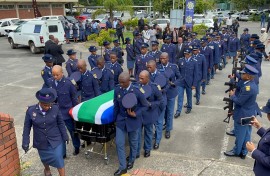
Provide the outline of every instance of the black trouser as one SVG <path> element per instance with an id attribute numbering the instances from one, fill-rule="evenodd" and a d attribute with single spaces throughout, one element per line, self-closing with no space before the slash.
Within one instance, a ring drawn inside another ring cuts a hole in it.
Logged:
<path id="1" fill-rule="evenodd" d="M 120 37 L 122 40 L 122 44 L 124 44 L 124 40 L 123 33 L 119 33 L 121 34 L 117 34 L 117 36 L 120 43 Z"/>
<path id="2" fill-rule="evenodd" d="M 270 22 L 268 22 L 267 27 L 266 33 L 270 32 L 269 31 L 270 26 Z"/>

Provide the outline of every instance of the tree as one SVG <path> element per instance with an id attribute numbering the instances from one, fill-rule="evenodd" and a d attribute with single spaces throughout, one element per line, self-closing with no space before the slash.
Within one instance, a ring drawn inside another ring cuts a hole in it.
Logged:
<path id="1" fill-rule="evenodd" d="M 195 11 L 195 13 L 201 14 L 207 11 L 208 10 L 210 10 L 214 8 L 215 6 L 215 1 L 213 0 L 196 0 Z"/>
<path id="2" fill-rule="evenodd" d="M 260 0 L 231 0 L 231 4 L 232 3 L 235 5 L 236 9 L 241 10 L 247 10 L 251 7 L 258 7 L 264 4 L 264 1 Z"/>

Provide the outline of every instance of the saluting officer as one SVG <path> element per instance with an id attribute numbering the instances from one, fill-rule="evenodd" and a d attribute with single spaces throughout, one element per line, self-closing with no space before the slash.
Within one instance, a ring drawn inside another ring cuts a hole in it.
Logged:
<path id="1" fill-rule="evenodd" d="M 69 57 L 69 58 L 66 63 L 66 70 L 68 74 L 68 77 L 74 72 L 78 71 L 77 65 L 78 61 L 78 59 L 76 59 L 76 53 L 73 49 L 69 49 L 67 52 L 67 54 Z"/>
<path id="2" fill-rule="evenodd" d="M 139 88 L 135 86 L 131 83 L 129 73 L 124 72 L 119 75 L 119 86 L 116 87 L 114 93 L 114 117 L 116 125 L 116 146 L 119 164 L 119 169 L 113 174 L 116 176 L 120 176 L 123 174 L 127 173 L 127 170 L 132 169 L 136 156 L 137 149 L 138 145 L 138 131 L 142 124 L 142 112 L 147 109 L 149 105 L 146 99 L 143 94 L 139 89 Z M 126 135 L 128 135 L 128 139 L 130 148 L 130 153 L 128 159 L 128 164 L 126 164 L 126 158 L 125 147 Z"/>
<path id="3" fill-rule="evenodd" d="M 201 86 L 202 82 L 205 82 L 207 78 L 207 65 L 205 56 L 202 54 L 200 54 L 200 50 L 199 46 L 195 45 L 193 47 L 193 57 L 196 61 L 197 59 L 198 71 L 197 79 L 196 92 L 195 96 L 196 98 L 196 105 L 199 105 L 200 103 Z"/>
<path id="4" fill-rule="evenodd" d="M 71 82 L 71 81 L 64 76 L 63 71 L 61 66 L 55 65 L 52 70 L 53 77 L 54 78 L 50 80 L 50 88 L 52 88 L 56 90 L 57 94 L 57 98 L 56 100 L 62 115 L 63 119 L 72 139 L 74 150 L 73 155 L 75 155 L 79 154 L 80 144 L 80 140 L 78 136 L 74 134 L 75 130 L 74 124 L 74 120 L 72 118 L 69 114 L 70 109 L 78 104 L 76 95 L 77 91 L 75 87 Z M 64 146 L 64 159 L 66 156 L 66 146 Z"/>
<path id="5" fill-rule="evenodd" d="M 173 64 L 176 64 L 177 63 L 176 56 L 176 48 L 175 44 L 173 44 L 171 43 L 171 39 L 172 39 L 170 35 L 167 35 L 165 39 L 164 40 L 164 44 L 162 46 L 160 51 L 163 52 L 169 53 L 168 54 L 169 58 L 169 62 Z"/>
<path id="6" fill-rule="evenodd" d="M 91 70 L 96 67 L 97 67 L 97 59 L 101 57 L 100 55 L 97 55 L 97 50 L 96 46 L 90 46 L 89 48 L 89 52 L 91 53 L 88 58 L 88 61 L 90 65 L 91 69 Z"/>
<path id="7" fill-rule="evenodd" d="M 155 61 L 151 60 L 147 63 L 147 68 L 150 74 L 150 78 L 151 82 L 156 83 L 158 86 L 162 94 L 162 102 L 160 105 L 159 110 L 159 114 L 155 123 L 155 140 L 153 148 L 156 149 L 158 149 L 162 136 L 162 132 L 164 120 L 165 113 L 167 102 L 167 97 L 166 92 L 169 87 L 168 82 L 168 81 L 164 75 L 165 74 L 163 74 L 157 70 L 157 66 Z"/>
<path id="8" fill-rule="evenodd" d="M 166 108 L 165 115 L 165 121 L 166 125 L 165 138 L 168 139 L 170 138 L 170 132 L 173 128 L 173 116 L 175 104 L 175 99 L 178 93 L 177 90 L 178 85 L 179 87 L 181 76 L 178 67 L 176 64 L 173 64 L 169 62 L 169 57 L 168 53 L 164 52 L 163 52 L 160 57 L 160 61 L 161 63 L 158 67 L 159 71 L 162 72 L 168 81 L 168 87 L 166 92 L 167 98 Z"/>
<path id="9" fill-rule="evenodd" d="M 178 66 L 180 73 L 182 77 L 180 83 L 180 85 L 178 89 L 178 104 L 176 114 L 173 116 L 177 119 L 180 115 L 182 110 L 184 95 L 184 90 L 186 90 L 187 102 L 187 107 L 186 105 L 187 111 L 186 109 L 185 113 L 188 114 L 191 112 L 192 106 L 192 90 L 196 88 L 198 79 L 198 67 L 197 60 L 193 58 L 192 57 L 192 50 L 189 48 L 184 51 L 184 53 L 185 57 L 180 59 L 179 62 Z"/>
<path id="10" fill-rule="evenodd" d="M 110 62 L 110 53 L 112 52 L 110 46 L 110 42 L 106 41 L 103 42 L 104 49 L 105 47 L 103 56 L 105 60 L 105 62 Z"/>
<path id="11" fill-rule="evenodd" d="M 123 72 L 123 68 L 122 67 L 117 61 L 117 57 L 115 52 L 111 52 L 110 54 L 110 58 L 111 62 L 110 63 L 106 63 L 106 67 L 112 70 L 112 71 L 114 75 L 114 84 L 115 86 L 119 84 L 118 79 L 119 75 Z"/>
<path id="12" fill-rule="evenodd" d="M 45 54 L 42 58 L 46 65 L 45 66 L 41 72 L 41 75 L 43 79 L 44 83 L 42 87 L 43 88 L 48 88 L 49 86 L 49 80 L 52 76 L 52 72 L 53 60 L 52 55 L 48 54 Z"/>
<path id="13" fill-rule="evenodd" d="M 134 72 L 136 80 L 138 80 L 140 72 L 144 70 L 147 70 L 147 62 L 151 60 L 155 60 L 154 59 L 148 52 L 148 47 L 150 46 L 146 43 L 143 43 L 141 46 L 141 55 L 137 55 L 136 57 L 135 66 L 135 70 Z"/>
<path id="14" fill-rule="evenodd" d="M 159 65 L 160 61 L 160 56 L 162 52 L 158 50 L 159 42 L 157 41 L 153 41 L 151 42 L 152 46 L 152 51 L 149 52 L 150 56 L 151 54 L 154 59 L 155 59 L 156 63 L 158 63 Z"/>
<path id="15" fill-rule="evenodd" d="M 250 139 L 251 133 L 251 128 L 253 128 L 249 125 L 243 126 L 241 124 L 241 119 L 247 117 L 256 116 L 258 113 L 258 106 L 256 102 L 257 92 L 258 94 L 257 87 L 257 86 L 254 81 L 254 76 L 259 73 L 258 72 L 255 68 L 249 65 L 246 65 L 244 69 L 241 72 L 241 77 L 243 81 L 245 81 L 238 95 L 235 95 L 235 91 L 234 90 L 230 91 L 230 99 L 233 101 L 234 105 L 234 113 L 233 118 L 235 122 L 234 129 L 236 139 L 235 141 L 235 145 L 233 149 L 224 153 L 225 155 L 230 157 L 235 156 L 242 157 L 240 158 L 244 159 L 248 152 L 246 147 L 246 143 L 251 140 Z"/>
<path id="16" fill-rule="evenodd" d="M 140 89 L 143 93 L 149 104 L 149 108 L 145 111 L 142 113 L 144 134 L 144 157 L 148 157 L 150 156 L 150 152 L 152 148 L 153 132 L 153 126 L 157 120 L 159 116 L 160 113 L 159 109 L 162 105 L 164 109 L 162 94 L 157 85 L 157 84 L 154 83 L 150 81 L 150 76 L 148 71 L 144 70 L 140 73 L 139 78 L 139 83 Z M 142 129 L 139 130 L 138 143 L 137 156 L 140 156 L 141 143 Z"/>
<path id="17" fill-rule="evenodd" d="M 200 53 L 204 55 L 206 59 L 207 76 L 207 80 L 206 81 L 202 83 L 202 94 L 205 94 L 206 93 L 205 88 L 206 90 L 206 85 L 209 85 L 210 83 L 211 72 L 211 68 L 212 68 L 214 63 L 213 60 L 213 53 L 212 49 L 207 46 L 207 42 L 206 39 L 202 39 L 201 42 L 202 46 L 200 52 Z"/>
<path id="18" fill-rule="evenodd" d="M 101 94 L 100 92 L 99 83 L 98 85 L 98 80 L 91 74 L 89 70 L 87 70 L 87 66 L 85 60 L 79 60 L 78 63 L 78 68 L 82 75 L 81 74 L 81 79 L 79 84 L 79 88 L 81 91 L 81 101 L 83 102 L 93 98 Z"/>
<path id="19" fill-rule="evenodd" d="M 97 68 L 93 68 L 96 69 L 97 69 L 101 70 L 102 74 L 102 77 L 98 80 L 100 80 L 100 89 L 101 93 L 105 93 L 110 91 L 114 89 L 114 75 L 112 70 L 108 68 L 105 67 L 105 62 L 104 57 L 103 59 L 102 57 L 97 60 Z"/>
<path id="20" fill-rule="evenodd" d="M 213 38 L 216 36 L 212 35 L 208 35 L 207 37 L 208 41 L 208 44 L 207 45 L 212 49 L 213 53 L 213 59 L 214 65 L 211 69 L 211 79 L 214 79 L 214 77 L 216 70 L 217 67 L 220 62 L 219 52 L 219 48 L 218 44 L 216 44 L 213 40 Z"/>

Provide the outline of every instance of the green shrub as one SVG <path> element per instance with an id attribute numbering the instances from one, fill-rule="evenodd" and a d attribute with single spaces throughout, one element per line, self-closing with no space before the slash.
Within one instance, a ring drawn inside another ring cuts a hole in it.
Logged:
<path id="1" fill-rule="evenodd" d="M 209 28 L 205 25 L 203 24 L 199 24 L 201 25 L 197 25 L 193 26 L 193 32 L 195 32 L 199 34 L 200 35 L 204 35 L 206 30 Z"/>
<path id="2" fill-rule="evenodd" d="M 87 37 L 89 41 L 90 40 L 96 40 L 96 39 L 98 36 L 98 34 L 92 34 Z"/>
<path id="3" fill-rule="evenodd" d="M 260 21 L 260 19 L 261 15 L 251 14 L 253 15 L 250 15 L 249 19 L 252 21 Z"/>
<path id="4" fill-rule="evenodd" d="M 101 30 L 99 34 L 99 36 L 94 40 L 99 44 L 97 45 L 102 46 L 104 41 L 107 41 L 112 42 L 113 40 L 113 39 L 110 35 L 109 29 L 108 31 L 106 30 Z"/>
<path id="5" fill-rule="evenodd" d="M 108 29 L 108 31 L 110 35 L 114 35 L 116 32 L 116 30 L 114 29 Z"/>

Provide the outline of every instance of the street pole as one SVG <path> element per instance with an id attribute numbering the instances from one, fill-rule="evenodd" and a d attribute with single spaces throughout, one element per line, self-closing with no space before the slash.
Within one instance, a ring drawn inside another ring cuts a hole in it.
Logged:
<path id="1" fill-rule="evenodd" d="M 174 10 L 175 1 L 176 0 L 173 0 L 173 8 Z"/>

